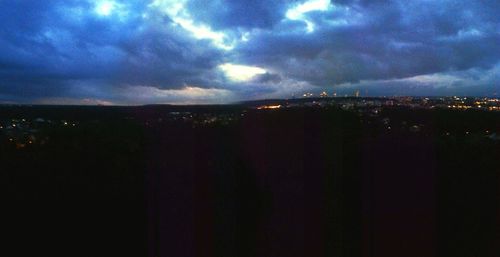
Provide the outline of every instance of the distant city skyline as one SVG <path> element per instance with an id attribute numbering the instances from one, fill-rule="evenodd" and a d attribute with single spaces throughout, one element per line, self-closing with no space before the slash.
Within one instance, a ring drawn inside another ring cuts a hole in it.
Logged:
<path id="1" fill-rule="evenodd" d="M 298 97 L 309 92 L 319 95 L 323 92 L 352 96 L 359 92 L 360 96 L 475 96 L 499 97 L 500 84 L 500 2 L 496 0 L 467 1 L 451 0 L 436 1 L 426 0 L 417 1 L 319 0 L 268 1 L 228 0 L 105 0 L 51 1 L 0 1 L 0 103 L 31 104 L 137 105 L 148 104 L 212 104 L 229 103 L 247 100 Z"/>

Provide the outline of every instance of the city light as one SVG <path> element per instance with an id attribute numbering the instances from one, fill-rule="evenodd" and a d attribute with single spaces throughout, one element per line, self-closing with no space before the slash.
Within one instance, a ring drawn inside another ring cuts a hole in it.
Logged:
<path id="1" fill-rule="evenodd" d="M 281 105 L 267 105 L 258 107 L 256 108 L 260 110 L 265 109 L 278 109 L 282 107 Z"/>

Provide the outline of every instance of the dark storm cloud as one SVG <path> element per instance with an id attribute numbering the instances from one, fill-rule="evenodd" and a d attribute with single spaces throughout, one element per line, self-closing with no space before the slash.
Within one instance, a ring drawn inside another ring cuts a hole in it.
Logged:
<path id="1" fill-rule="evenodd" d="M 214 49 L 207 41 L 194 41 L 173 25 L 167 16 L 150 11 L 147 21 L 142 15 L 147 6 L 148 1 L 115 1 L 130 11 L 122 18 L 118 12 L 107 16 L 100 16 L 95 13 L 95 1 L 4 1 L 0 2 L 0 14 L 2 21 L 0 32 L 0 94 L 17 98 L 34 98 L 46 96 L 63 96 L 83 94 L 91 87 L 100 87 L 104 84 L 120 86 L 129 84 L 148 85 L 165 88 L 180 88 L 185 83 L 199 83 L 206 82 L 202 76 L 206 69 L 211 69 L 220 57 L 220 50 Z M 80 92 L 75 91 L 74 83 L 86 85 Z M 84 81 L 101 81 L 90 85 Z"/>
<path id="2" fill-rule="evenodd" d="M 271 28 L 282 19 L 285 14 L 287 7 L 301 1 L 295 0 L 275 0 L 271 1 L 261 0 L 194 0 L 189 2 L 188 6 L 195 17 L 200 20 L 210 24 L 215 28 L 220 29 L 232 28 L 231 29 L 240 27 L 247 28 Z"/>
<path id="3" fill-rule="evenodd" d="M 120 70 L 113 79 L 116 82 L 124 84 L 130 84 L 151 85 L 163 88 L 176 88 L 180 87 L 184 84 L 198 84 L 207 82 L 204 73 L 214 67 L 222 57 L 220 50 L 214 49 L 208 41 L 194 42 L 180 34 L 168 34 L 162 31 L 153 30 L 141 33 L 133 39 L 120 46 L 126 52 L 126 56 L 119 62 Z"/>
<path id="4" fill-rule="evenodd" d="M 314 86 L 320 87 L 371 82 L 378 89 L 371 92 L 393 92 L 393 87 L 400 84 L 412 94 L 431 92 L 452 92 L 466 87 L 454 83 L 450 88 L 433 91 L 434 85 L 417 83 L 409 78 L 424 75 L 468 73 L 471 69 L 481 81 L 481 86 L 468 79 L 462 82 L 476 85 L 467 87 L 468 92 L 480 92 L 494 81 L 489 72 L 500 63 L 500 2 L 495 0 L 460 1 L 456 0 L 431 1 L 375 0 L 333 0 L 327 9 L 321 0 L 268 1 L 258 0 L 192 0 L 188 1 L 162 0 L 54 0 L 50 1 L 21 0 L 17 1 L 0 1 L 0 102 L 28 102 L 43 98 L 58 99 L 103 99 L 115 102 L 140 102 L 172 97 L 178 100 L 191 97 L 196 101 L 204 92 L 239 99 L 278 96 L 286 97 Z M 264 68 L 266 73 L 258 75 L 247 81 L 233 81 L 217 67 L 225 63 L 253 66 Z M 140 91 L 131 88 L 145 89 L 140 101 L 131 98 Z M 95 9 L 102 3 L 109 3 L 113 9 Z M 184 4 L 177 12 L 172 11 L 177 4 Z M 188 87 L 197 87 L 191 90 L 181 91 Z M 205 99 L 218 99 L 214 95 Z"/>
<path id="5" fill-rule="evenodd" d="M 265 65 L 297 79 L 305 80 L 321 86 L 364 80 L 402 78 L 424 74 L 467 69 L 475 67 L 488 68 L 500 61 L 500 44 L 499 23 L 496 15 L 499 10 L 494 2 L 422 1 L 334 1 L 338 7 L 349 7 L 348 11 L 341 8 L 328 12 L 317 12 L 308 14 L 308 19 L 316 23 L 316 31 L 305 35 L 302 31 L 292 31 L 282 33 L 262 32 L 251 41 L 239 48 L 240 58 L 257 65 Z M 351 17 L 358 14 L 357 18 Z"/>
<path id="6" fill-rule="evenodd" d="M 283 79 L 281 75 L 267 72 L 267 73 L 260 75 L 256 76 L 253 80 L 254 82 L 261 83 L 278 83 L 282 81 L 283 81 Z"/>

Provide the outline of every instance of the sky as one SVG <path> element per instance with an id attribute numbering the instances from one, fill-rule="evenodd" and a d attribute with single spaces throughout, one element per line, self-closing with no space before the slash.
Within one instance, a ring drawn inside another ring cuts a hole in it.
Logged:
<path id="1" fill-rule="evenodd" d="M 128 105 L 157 104 L 213 104 L 230 103 L 244 100 L 299 97 L 305 92 L 350 95 L 359 90 L 362 96 L 466 96 L 495 96 L 500 93 L 500 1 L 496 0 L 294 0 L 39 0 L 0 0 L 0 103 L 41 104 Z"/>

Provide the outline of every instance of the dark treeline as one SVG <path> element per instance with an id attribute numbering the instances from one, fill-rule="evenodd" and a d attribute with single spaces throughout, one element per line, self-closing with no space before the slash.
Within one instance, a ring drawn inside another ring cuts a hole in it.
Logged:
<path id="1" fill-rule="evenodd" d="M 500 114 L 491 112 L 428 110 L 387 108 L 375 116 L 332 108 L 295 108 L 264 111 L 235 106 L 174 107 L 170 106 L 119 107 L 19 107 L 0 107 L 0 120 L 45 118 L 76 121 L 78 125 L 69 127 L 52 125 L 40 128 L 38 138 L 48 138 L 46 143 L 17 147 L 9 142 L 8 133 L 0 132 L 0 174 L 7 199 L 3 206 L 2 231 L 7 237 L 5 250 L 15 253 L 4 256 L 159 256 L 277 256 L 350 256 L 411 257 L 415 256 L 486 257 L 499 256 L 500 234 L 500 143 L 493 133 L 500 131 Z M 202 125 L 168 119 L 168 112 L 189 112 L 193 114 L 209 113 L 213 116 L 231 114 L 238 118 L 228 123 L 213 123 Z"/>

